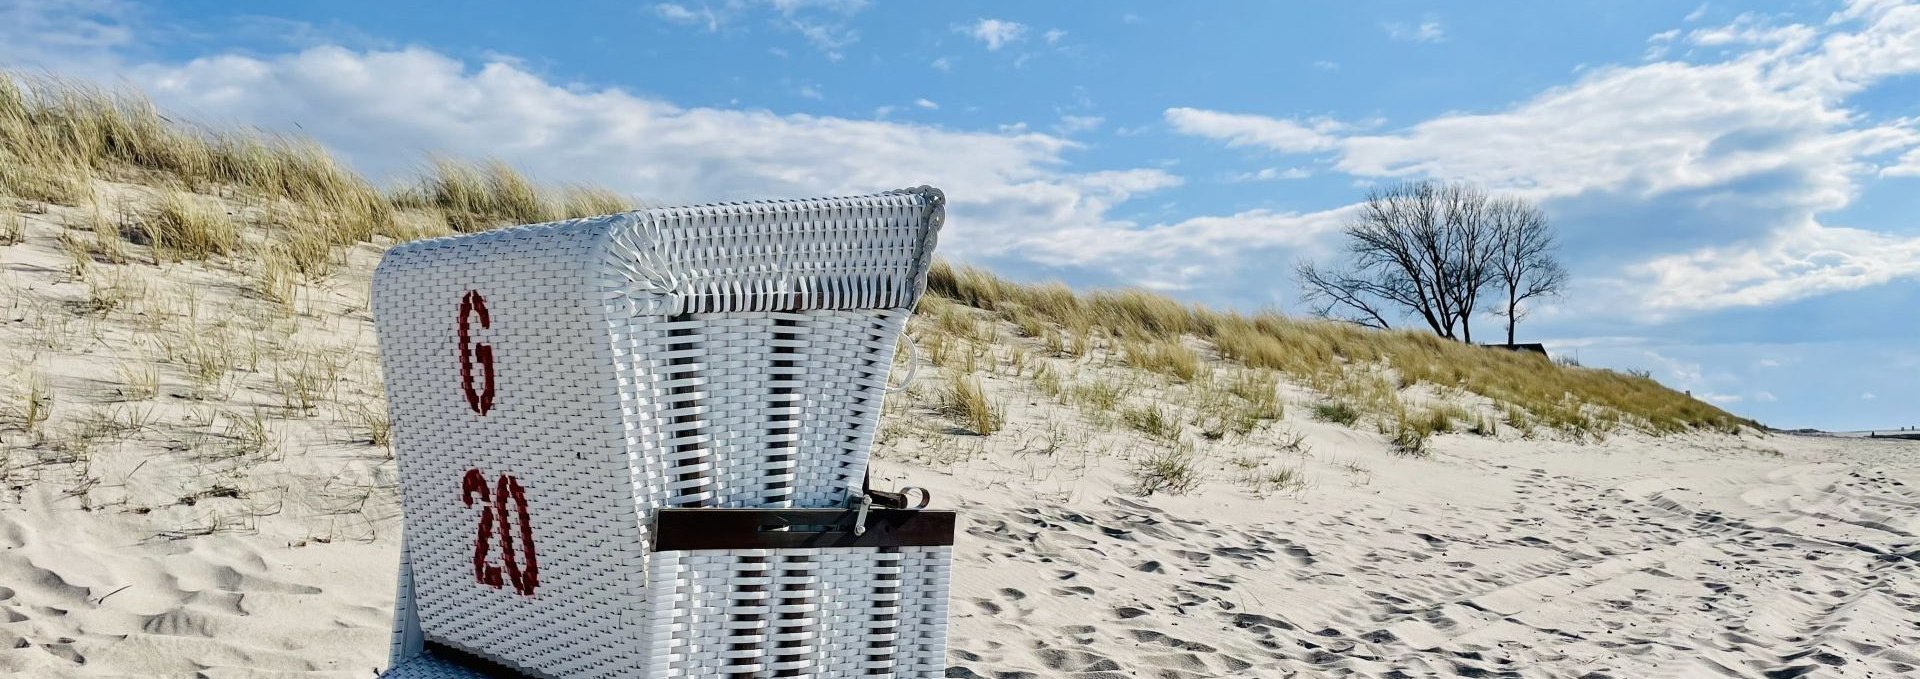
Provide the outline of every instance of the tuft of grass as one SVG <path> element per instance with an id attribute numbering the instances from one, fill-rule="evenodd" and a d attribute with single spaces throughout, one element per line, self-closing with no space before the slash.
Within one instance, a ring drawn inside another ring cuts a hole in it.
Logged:
<path id="1" fill-rule="evenodd" d="M 1181 382 L 1190 382 L 1202 376 L 1206 370 L 1199 354 L 1176 340 L 1160 340 L 1151 342 L 1133 341 L 1123 345 L 1123 354 L 1126 364 L 1135 368 L 1165 375 Z"/>
<path id="2" fill-rule="evenodd" d="M 1264 467 L 1264 461 L 1255 460 L 1237 461 L 1243 469 L 1242 483 L 1255 494 L 1267 494 L 1283 492 L 1296 493 L 1307 489 L 1309 485 L 1302 469 L 1296 466 L 1270 469 Z"/>
<path id="3" fill-rule="evenodd" d="M 0 246 L 16 245 L 25 239 L 25 216 L 10 207 L 0 206 Z"/>
<path id="4" fill-rule="evenodd" d="M 977 379 L 958 372 L 952 372 L 947 377 L 945 386 L 940 395 L 940 406 L 943 411 L 957 418 L 973 433 L 983 436 L 991 435 L 1004 425 L 1004 408 L 990 400 Z"/>
<path id="5" fill-rule="evenodd" d="M 1387 430 L 1389 443 L 1396 454 L 1412 457 L 1424 457 L 1429 454 L 1428 443 L 1435 432 L 1440 431 L 1435 428 L 1440 422 L 1430 416 L 1420 417 L 1403 417 L 1393 422 Z"/>
<path id="6" fill-rule="evenodd" d="M 291 253 L 288 244 L 270 243 L 256 249 L 251 286 L 252 291 L 262 299 L 272 303 L 285 315 L 293 315 L 300 285 L 299 258 Z"/>
<path id="7" fill-rule="evenodd" d="M 1182 426 L 1175 415 L 1157 406 L 1145 406 L 1128 410 L 1123 413 L 1123 420 L 1130 427 L 1154 439 L 1169 442 L 1178 442 L 1182 431 Z"/>
<path id="8" fill-rule="evenodd" d="M 1090 410 L 1100 414 L 1110 414 L 1117 410 L 1130 391 L 1127 386 L 1116 381 L 1105 379 L 1097 379 L 1090 382 L 1073 385 L 1072 392 L 1074 399 Z"/>
<path id="9" fill-rule="evenodd" d="M 137 227 L 143 244 L 152 245 L 156 260 L 169 259 L 176 261 L 202 260 L 215 256 L 224 256 L 234 253 L 241 243 L 240 226 L 223 210 L 209 206 L 199 199 L 183 191 L 171 190 L 162 193 L 153 210 Z"/>
<path id="10" fill-rule="evenodd" d="M 391 444 L 391 422 L 383 402 L 378 399 L 370 399 L 366 401 L 349 405 L 346 411 L 349 418 L 368 445 L 387 446 Z"/>
<path id="11" fill-rule="evenodd" d="M 1250 370 L 1240 373 L 1224 381 L 1209 385 L 1223 394 L 1206 400 L 1213 407 L 1201 409 L 1211 418 L 1213 425 L 1209 428 L 1210 438 L 1219 438 L 1228 434 L 1247 435 L 1264 423 L 1279 420 L 1284 416 L 1284 407 L 1279 397 L 1277 376 L 1268 371 Z"/>
<path id="12" fill-rule="evenodd" d="M 324 348 L 308 349 L 296 348 L 274 370 L 274 383 L 285 407 L 299 415 L 311 414 L 334 395 L 336 384 L 345 367 L 345 358 L 342 352 Z"/>
<path id="13" fill-rule="evenodd" d="M 281 438 L 268 423 L 264 413 L 256 407 L 246 414 L 237 416 L 230 413 L 225 416 L 226 421 L 225 436 L 229 444 L 225 453 L 243 459 L 256 460 L 274 458 L 281 449 Z"/>
<path id="14" fill-rule="evenodd" d="M 0 192 L 24 200 L 68 206 L 78 206 L 93 197 L 93 175 L 84 167 L 70 164 L 64 159 L 49 159 L 37 163 L 6 152 L 4 142 L 0 142 Z"/>
<path id="15" fill-rule="evenodd" d="M 159 392 L 157 372 L 152 365 L 142 362 L 123 362 L 116 365 L 116 370 L 121 386 L 121 394 L 125 399 L 134 401 L 151 399 L 157 396 Z"/>
<path id="16" fill-rule="evenodd" d="M 422 174 L 419 184 L 392 197 L 394 205 L 405 208 L 428 208 L 440 210 L 451 230 L 463 233 L 481 231 L 505 226 L 552 221 L 561 217 L 562 211 L 541 195 L 539 188 L 529 179 L 499 160 L 467 162 L 446 158 L 435 158 Z"/>
<path id="17" fill-rule="evenodd" d="M 1389 442 L 1397 454 L 1414 457 L 1423 457 L 1428 455 L 1427 444 L 1431 435 L 1425 430 L 1416 426 L 1400 425 L 1393 430 Z"/>
<path id="18" fill-rule="evenodd" d="M 1351 427 L 1360 419 L 1360 413 L 1348 403 L 1338 401 L 1315 404 L 1313 412 L 1315 418 L 1324 421 Z"/>
<path id="19" fill-rule="evenodd" d="M 37 371 L 29 369 L 21 378 L 19 410 L 21 414 L 19 428 L 30 434 L 38 434 L 41 430 L 42 425 L 48 421 L 54 407 L 54 396 L 46 377 Z"/>
<path id="20" fill-rule="evenodd" d="M 561 190 L 561 217 L 571 219 L 606 215 L 635 210 L 633 202 L 624 195 L 604 187 L 580 185 L 566 186 Z"/>
<path id="21" fill-rule="evenodd" d="M 1161 492 L 1177 495 L 1182 495 L 1197 489 L 1202 481 L 1194 454 L 1184 447 L 1155 451 L 1137 462 L 1131 471 L 1135 484 L 1134 491 L 1142 495 L 1150 495 Z"/>
<path id="22" fill-rule="evenodd" d="M 185 367 L 191 386 L 190 397 L 197 400 L 220 400 L 226 397 L 229 378 L 232 372 L 235 359 L 229 338 L 224 330 L 201 331 L 190 328 L 179 335 L 163 340 L 162 345 L 168 359 Z"/>
<path id="23" fill-rule="evenodd" d="M 114 267 L 106 270 L 105 274 L 86 277 L 88 292 L 87 298 L 80 303 L 80 311 L 106 314 L 129 307 L 136 301 L 145 298 L 150 290 L 146 279 L 137 273 L 124 268 Z"/>
<path id="24" fill-rule="evenodd" d="M 1059 399 L 1065 391 L 1066 387 L 1061 377 L 1044 362 L 1036 362 L 1034 367 L 1029 376 L 1036 389 L 1050 398 Z"/>

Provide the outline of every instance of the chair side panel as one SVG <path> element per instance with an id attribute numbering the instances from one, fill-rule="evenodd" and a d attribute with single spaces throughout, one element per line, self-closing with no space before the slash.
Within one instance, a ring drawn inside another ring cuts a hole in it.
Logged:
<path id="1" fill-rule="evenodd" d="M 741 312 L 632 317 L 615 329 L 629 458 L 637 471 L 634 493 L 643 512 L 662 507 L 776 507 L 811 508 L 842 506 L 863 480 L 897 340 L 907 315 L 904 310 Z"/>
<path id="2" fill-rule="evenodd" d="M 588 220 L 402 245 L 389 253 L 375 275 L 373 309 L 380 342 L 401 484 L 417 616 L 426 637 L 499 662 L 543 674 L 573 677 L 629 676 L 640 669 L 633 612 L 644 607 L 642 544 L 621 427 L 615 364 L 599 270 L 606 224 Z"/>

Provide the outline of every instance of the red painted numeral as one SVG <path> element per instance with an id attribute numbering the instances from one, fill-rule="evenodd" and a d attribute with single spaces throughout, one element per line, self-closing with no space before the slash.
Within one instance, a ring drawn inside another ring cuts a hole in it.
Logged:
<path id="1" fill-rule="evenodd" d="M 510 582 L 515 592 L 532 597 L 538 583 L 538 569 L 532 525 L 524 489 L 515 476 L 504 474 L 498 476 L 490 493 L 484 472 L 476 468 L 468 470 L 462 480 L 462 500 L 466 506 L 473 507 L 476 494 L 482 504 L 481 518 L 476 527 L 473 560 L 474 574 L 478 582 L 496 588 Z M 493 565 L 489 559 L 493 535 L 498 532 L 502 566 Z M 519 528 L 517 536 L 513 533 L 509 516 L 510 505 Z M 518 537 L 518 550 L 514 544 Z"/>
<path id="2" fill-rule="evenodd" d="M 493 352 L 490 344 L 481 343 L 475 344 L 471 337 L 471 323 L 476 319 L 481 329 L 490 328 L 490 317 L 484 298 L 476 291 L 468 291 L 459 304 L 458 327 L 458 345 L 461 382 L 465 397 L 471 409 L 483 416 L 492 408 L 495 392 L 495 372 Z M 476 389 L 474 372 L 476 362 L 482 374 L 482 385 Z"/>

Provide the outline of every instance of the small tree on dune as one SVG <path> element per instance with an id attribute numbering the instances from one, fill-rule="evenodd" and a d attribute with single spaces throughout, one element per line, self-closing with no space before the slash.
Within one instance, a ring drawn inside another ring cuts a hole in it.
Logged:
<path id="1" fill-rule="evenodd" d="M 1397 184 L 1370 191 L 1354 218 L 1343 227 L 1345 260 L 1340 268 L 1325 268 L 1309 260 L 1295 269 L 1305 300 L 1316 315 L 1384 329 L 1392 327 L 1391 319 L 1416 316 L 1441 337 L 1472 343 L 1472 321 L 1489 293 L 1503 297 L 1492 301 L 1492 312 L 1507 319 L 1508 343 L 1512 343 L 1517 322 L 1526 316 L 1526 301 L 1559 293 L 1567 278 L 1555 257 L 1556 241 L 1549 222 L 1539 207 L 1516 197 L 1495 197 L 1470 184 L 1421 181 Z"/>

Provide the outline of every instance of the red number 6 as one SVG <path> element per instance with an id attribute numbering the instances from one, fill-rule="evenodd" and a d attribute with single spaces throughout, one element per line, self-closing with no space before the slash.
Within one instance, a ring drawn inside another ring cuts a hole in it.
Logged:
<path id="1" fill-rule="evenodd" d="M 473 507 L 476 493 L 483 506 L 480 520 L 476 526 L 475 545 L 472 561 L 476 581 L 498 589 L 506 582 L 510 582 L 515 591 L 523 595 L 532 596 L 538 583 L 538 567 L 528 505 L 523 488 L 514 476 L 503 474 L 498 477 L 490 494 L 483 471 L 476 468 L 467 471 L 462 480 L 462 500 L 466 506 Z M 497 531 L 500 539 L 501 559 L 504 569 L 489 562 L 492 534 Z M 510 501 L 520 529 L 517 536 L 513 534 L 508 516 Z M 518 537 L 519 549 L 515 550 L 515 537 Z M 525 560 L 524 566 L 519 561 L 523 556 Z"/>
<path id="2" fill-rule="evenodd" d="M 476 315 L 480 329 L 490 328 L 490 318 L 484 298 L 476 291 L 468 291 L 460 302 L 458 320 L 458 344 L 461 384 L 468 404 L 477 414 L 484 415 L 492 408 L 495 392 L 495 372 L 492 348 L 489 344 L 472 342 L 470 324 Z M 474 365 L 477 361 L 483 374 L 481 387 L 476 389 L 474 375 Z"/>

